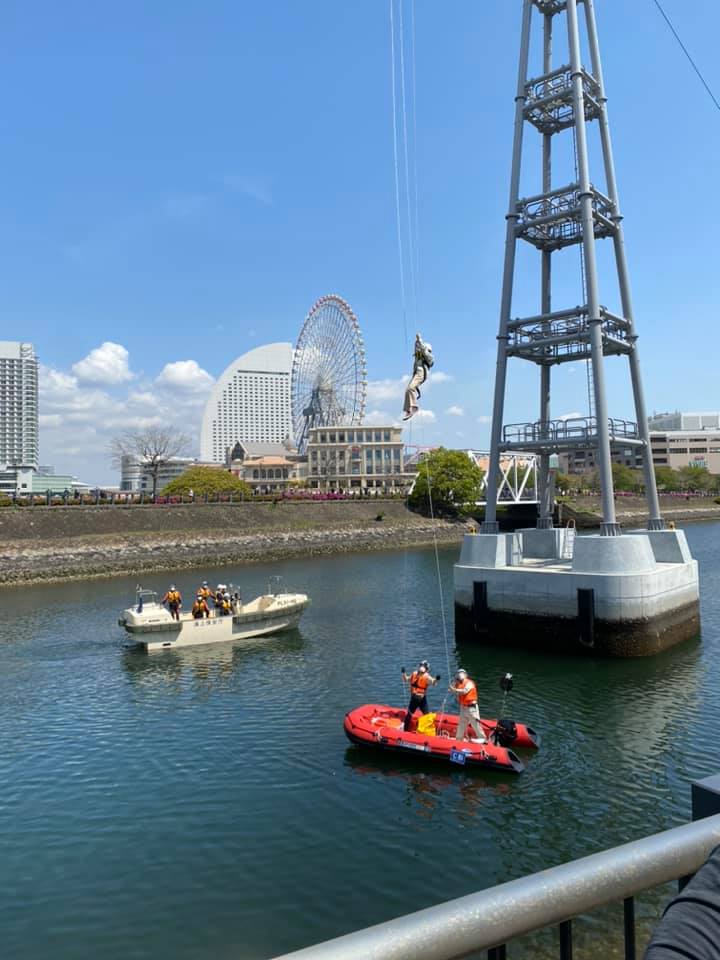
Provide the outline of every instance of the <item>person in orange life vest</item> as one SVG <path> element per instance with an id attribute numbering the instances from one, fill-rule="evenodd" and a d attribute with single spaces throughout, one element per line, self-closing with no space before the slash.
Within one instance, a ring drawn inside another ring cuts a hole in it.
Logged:
<path id="1" fill-rule="evenodd" d="M 172 618 L 179 621 L 180 617 L 180 613 L 179 612 L 182 605 L 182 597 L 180 592 L 173 583 L 160 602 L 167 603 L 167 605 Z"/>
<path id="2" fill-rule="evenodd" d="M 411 694 L 410 700 L 403 723 L 403 729 L 407 731 L 412 714 L 418 709 L 424 714 L 430 713 L 426 695 L 428 687 L 435 685 L 440 679 L 440 674 L 433 678 L 429 672 L 429 664 L 426 660 L 421 662 L 416 670 L 408 677 L 403 666 L 402 671 L 403 682 L 409 682 Z"/>
<path id="3" fill-rule="evenodd" d="M 449 692 L 453 693 L 457 696 L 459 708 L 459 717 L 455 739 L 460 740 L 467 740 L 467 729 L 469 725 L 472 729 L 475 737 L 482 742 L 486 742 L 480 722 L 476 684 L 468 676 L 467 671 L 459 669 L 456 674 L 454 682 L 449 688 Z"/>
<path id="4" fill-rule="evenodd" d="M 205 617 L 209 617 L 209 609 L 205 600 L 201 593 L 199 592 L 192 607 L 192 615 L 194 619 L 202 619 Z"/>
<path id="5" fill-rule="evenodd" d="M 212 591 L 209 587 L 207 581 L 203 581 L 201 588 L 198 590 L 198 594 L 205 602 L 207 610 L 205 616 L 209 618 L 210 612 L 209 604 L 214 595 Z"/>

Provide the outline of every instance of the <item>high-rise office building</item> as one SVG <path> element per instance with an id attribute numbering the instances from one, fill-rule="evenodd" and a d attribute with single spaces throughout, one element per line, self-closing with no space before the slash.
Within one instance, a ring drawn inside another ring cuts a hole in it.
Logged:
<path id="1" fill-rule="evenodd" d="M 39 460 L 38 439 L 38 363 L 32 344 L 12 341 L 0 341 L 0 468 L 26 468 L 37 469 Z"/>
<path id="2" fill-rule="evenodd" d="M 218 379 L 206 404 L 201 431 L 200 452 L 201 460 L 209 462 L 224 462 L 228 450 L 239 441 L 246 444 L 281 444 L 292 435 L 290 389 L 293 349 L 290 343 L 274 343 L 251 350 L 229 365 Z"/>

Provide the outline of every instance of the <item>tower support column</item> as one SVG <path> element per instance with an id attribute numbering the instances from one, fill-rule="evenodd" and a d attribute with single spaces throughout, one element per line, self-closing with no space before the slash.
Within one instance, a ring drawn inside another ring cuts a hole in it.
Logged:
<path id="1" fill-rule="evenodd" d="M 518 217 L 517 205 L 519 193 L 524 125 L 525 89 L 528 67 L 531 20 L 533 0 L 523 0 L 523 9 L 520 58 L 519 62 L 517 92 L 515 100 L 515 118 L 509 206 L 506 222 L 505 254 L 499 326 L 490 454 L 486 487 L 486 511 L 482 531 L 486 533 L 498 533 L 497 512 L 497 489 L 499 478 L 499 464 L 503 422 L 507 364 L 508 325 L 511 310 L 517 237 L 516 232 Z"/>
<path id="2" fill-rule="evenodd" d="M 661 514 L 653 461 L 646 407 L 640 367 L 629 276 L 615 170 L 604 82 L 595 15 L 594 0 L 584 0 L 589 46 L 594 75 L 599 87 L 599 129 L 609 198 L 613 206 L 613 220 L 615 224 L 614 249 L 623 314 L 630 327 L 633 348 L 629 356 L 630 373 L 639 435 L 643 443 L 643 470 L 648 508 L 648 529 L 654 530 L 666 528 Z"/>

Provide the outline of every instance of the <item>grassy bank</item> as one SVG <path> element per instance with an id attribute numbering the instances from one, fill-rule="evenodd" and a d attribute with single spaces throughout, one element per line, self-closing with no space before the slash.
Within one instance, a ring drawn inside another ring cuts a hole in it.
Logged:
<path id="1" fill-rule="evenodd" d="M 399 501 L 373 502 L 267 503 L 90 508 L 58 507 L 4 510 L 0 516 L 0 586 L 164 571 L 207 565 L 247 564 L 291 557 L 425 545 L 435 543 L 459 543 L 464 526 L 443 521 L 431 521 L 408 511 Z"/>
<path id="2" fill-rule="evenodd" d="M 720 518 L 720 506 L 711 497 L 698 497 L 660 496 L 661 515 L 668 522 L 679 523 Z M 573 518 L 579 527 L 588 528 L 599 526 L 602 518 L 599 495 L 562 498 L 559 508 L 558 518 L 561 525 Z M 615 500 L 617 519 L 620 524 L 627 528 L 644 525 L 649 520 L 645 498 L 637 495 L 627 496 L 618 495 Z"/>

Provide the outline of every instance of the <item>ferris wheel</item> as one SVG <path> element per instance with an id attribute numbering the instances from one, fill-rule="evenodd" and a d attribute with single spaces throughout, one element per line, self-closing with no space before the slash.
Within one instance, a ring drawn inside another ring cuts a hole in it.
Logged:
<path id="1" fill-rule="evenodd" d="M 304 322 L 295 348 L 292 369 L 291 396 L 294 439 L 299 452 L 304 453 L 307 445 L 309 428 L 318 426 L 361 424 L 365 410 L 367 379 L 364 344 L 358 321 L 349 304 L 339 296 L 332 294 L 321 298 L 313 305 Z"/>

